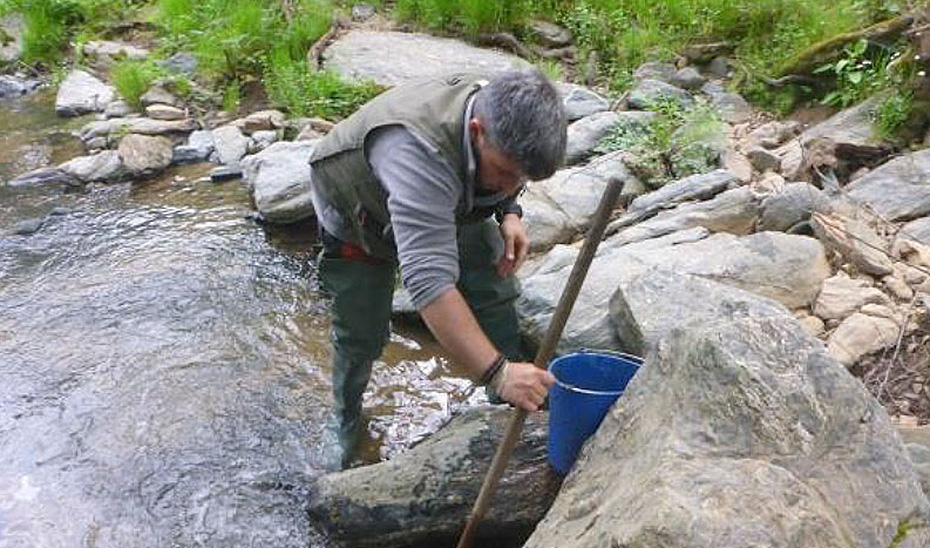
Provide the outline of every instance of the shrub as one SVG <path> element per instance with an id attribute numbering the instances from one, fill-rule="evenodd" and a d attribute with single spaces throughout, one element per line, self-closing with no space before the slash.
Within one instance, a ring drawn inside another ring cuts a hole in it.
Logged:
<path id="1" fill-rule="evenodd" d="M 296 61 L 279 51 L 271 59 L 265 73 L 264 83 L 269 96 L 276 106 L 286 109 L 292 116 L 317 116 L 329 119 L 338 119 L 346 117 L 382 90 L 373 83 L 354 84 L 343 81 L 336 73 L 329 71 L 312 71 L 304 60 Z"/>
<path id="2" fill-rule="evenodd" d="M 119 61 L 114 66 L 110 74 L 112 82 L 122 97 L 134 110 L 141 111 L 143 107 L 141 100 L 142 95 L 146 92 L 151 84 L 163 71 L 153 63 L 148 61 Z"/>

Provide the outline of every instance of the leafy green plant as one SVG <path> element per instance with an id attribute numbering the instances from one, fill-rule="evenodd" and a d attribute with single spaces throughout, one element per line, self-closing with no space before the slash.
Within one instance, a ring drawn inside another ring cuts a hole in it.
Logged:
<path id="1" fill-rule="evenodd" d="M 151 84 L 163 71 L 150 61 L 127 61 L 117 61 L 111 71 L 110 76 L 113 83 L 122 98 L 135 110 L 140 111 L 143 107 L 141 100 L 142 95 L 147 91 Z"/>
<path id="2" fill-rule="evenodd" d="M 22 15 L 25 25 L 23 37 L 23 60 L 29 63 L 40 63 L 51 64 L 61 57 L 69 38 L 69 27 L 85 20 L 86 13 L 80 3 L 75 0 L 4 0 L 0 7 L 0 13 L 18 13 Z"/>
<path id="3" fill-rule="evenodd" d="M 532 12 L 532 3 L 528 0 L 512 0 L 504 2 L 496 0 L 397 0 L 394 7 L 394 15 L 402 21 L 412 22 L 427 28 L 441 30 L 458 30 L 473 36 L 488 32 L 512 31 L 521 27 L 526 16 Z"/>
<path id="4" fill-rule="evenodd" d="M 862 39 L 844 48 L 844 55 L 834 63 L 829 63 L 821 66 L 814 70 L 814 74 L 832 73 L 836 79 L 836 89 L 828 93 L 821 101 L 825 105 L 845 107 L 860 101 L 872 93 L 886 86 L 887 82 L 886 69 L 889 59 L 887 54 L 869 54 L 869 41 Z"/>
<path id="5" fill-rule="evenodd" d="M 899 129 L 911 118 L 914 108 L 913 94 L 909 91 L 895 91 L 880 103 L 876 108 L 873 115 L 873 123 L 879 137 L 883 139 L 893 139 L 897 134 Z"/>
<path id="6" fill-rule="evenodd" d="M 623 123 L 617 126 L 597 144 L 595 152 L 602 154 L 619 150 L 626 151 L 625 161 L 630 169 L 647 185 L 657 187 L 675 179 L 712 170 L 717 166 L 721 148 L 725 144 L 726 126 L 714 108 L 706 102 L 700 101 L 686 109 L 673 100 L 659 100 L 649 108 L 655 113 L 649 124 Z"/>
<path id="7" fill-rule="evenodd" d="M 233 80 L 224 85 L 222 97 L 222 107 L 224 111 L 234 114 L 238 112 L 241 101 L 241 83 L 237 80 Z"/>
<path id="8" fill-rule="evenodd" d="M 312 71 L 304 61 L 294 61 L 279 51 L 270 61 L 264 77 L 264 83 L 269 96 L 275 105 L 285 109 L 294 116 L 318 116 L 329 119 L 338 119 L 346 117 L 382 90 L 373 83 L 356 84 L 345 82 L 336 73 L 329 71 Z"/>

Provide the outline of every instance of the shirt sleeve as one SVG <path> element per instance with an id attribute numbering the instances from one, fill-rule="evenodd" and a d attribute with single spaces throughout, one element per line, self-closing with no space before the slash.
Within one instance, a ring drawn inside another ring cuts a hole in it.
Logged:
<path id="1" fill-rule="evenodd" d="M 398 254 L 403 284 L 417 309 L 421 309 L 457 283 L 459 275 L 456 220 L 455 212 L 463 191 L 452 167 L 432 145 L 402 126 L 390 126 L 376 130 L 368 139 L 367 146 L 369 164 L 388 195 L 387 204 Z"/>

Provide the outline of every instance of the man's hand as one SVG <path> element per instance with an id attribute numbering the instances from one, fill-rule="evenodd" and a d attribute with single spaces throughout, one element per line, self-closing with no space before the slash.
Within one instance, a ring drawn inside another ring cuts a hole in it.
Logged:
<path id="1" fill-rule="evenodd" d="M 538 410 L 545 400 L 548 389 L 556 382 L 555 377 L 547 371 L 527 362 L 510 362 L 498 373 L 492 386 L 502 399 L 520 408 L 530 412 Z"/>
<path id="2" fill-rule="evenodd" d="M 506 214 L 500 226 L 500 231 L 504 241 L 505 247 L 505 251 L 498 262 L 497 269 L 498 273 L 501 277 L 505 277 L 514 273 L 523 263 L 529 250 L 530 241 L 520 217 L 515 214 Z"/>

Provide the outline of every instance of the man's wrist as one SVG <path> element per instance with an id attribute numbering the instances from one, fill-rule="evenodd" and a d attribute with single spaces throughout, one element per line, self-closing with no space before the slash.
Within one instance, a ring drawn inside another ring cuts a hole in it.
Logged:
<path id="1" fill-rule="evenodd" d="M 495 214 L 498 222 L 501 224 L 508 215 L 516 215 L 517 217 L 522 219 L 523 213 L 522 207 L 516 202 L 511 202 L 500 207 Z"/>

